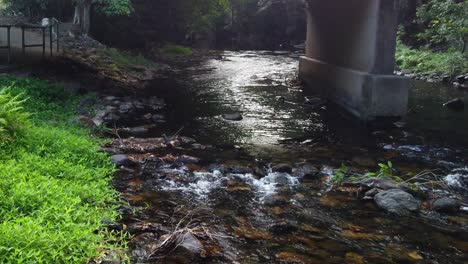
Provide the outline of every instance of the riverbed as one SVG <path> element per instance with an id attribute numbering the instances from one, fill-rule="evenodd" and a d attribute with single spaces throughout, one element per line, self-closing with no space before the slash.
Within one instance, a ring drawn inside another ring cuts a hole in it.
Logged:
<path id="1" fill-rule="evenodd" d="M 332 188 L 331 177 L 342 165 L 359 174 L 378 170 L 378 163 L 392 162 L 396 174 L 404 178 L 428 169 L 443 178 L 457 173 L 465 177 L 468 170 L 468 110 L 455 112 L 443 107 L 443 103 L 458 97 L 468 101 L 467 93 L 449 86 L 412 81 L 408 117 L 391 125 L 364 125 L 331 103 L 312 108 L 303 106 L 305 96 L 315 96 L 311 90 L 305 91 L 296 78 L 299 54 L 285 52 L 223 52 L 178 74 L 161 95 L 161 87 L 147 89 L 146 94 L 162 96 L 167 104 L 164 114 L 167 121 L 152 128 L 142 137 L 153 138 L 177 134 L 197 140 L 184 147 L 158 151 L 140 158 L 147 167 L 140 173 L 126 169 L 118 171 L 116 184 L 134 211 L 126 212 L 122 221 L 127 226 L 141 225 L 130 245 L 132 262 L 153 263 L 463 263 L 468 261 L 468 215 L 464 211 L 451 216 L 434 213 L 423 203 L 421 213 L 403 217 L 390 215 L 377 208 L 373 201 L 358 199 L 354 190 Z M 203 250 L 198 257 L 174 249 L 152 255 L 147 253 L 155 249 L 166 234 L 183 228 L 201 242 Z M 242 120 L 232 121 L 222 118 L 226 114 L 241 114 Z M 466 194 L 458 189 L 457 196 L 467 205 Z"/>

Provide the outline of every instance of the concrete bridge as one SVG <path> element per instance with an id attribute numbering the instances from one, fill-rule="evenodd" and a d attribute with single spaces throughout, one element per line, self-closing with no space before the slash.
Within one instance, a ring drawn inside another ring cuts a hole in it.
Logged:
<path id="1" fill-rule="evenodd" d="M 308 19 L 306 54 L 300 61 L 300 77 L 311 89 L 316 90 L 332 101 L 343 107 L 356 116 L 364 120 L 370 120 L 382 117 L 402 117 L 407 113 L 408 92 L 409 82 L 406 78 L 393 75 L 395 60 L 396 37 L 398 24 L 397 20 L 399 0 L 306 0 L 306 8 Z"/>

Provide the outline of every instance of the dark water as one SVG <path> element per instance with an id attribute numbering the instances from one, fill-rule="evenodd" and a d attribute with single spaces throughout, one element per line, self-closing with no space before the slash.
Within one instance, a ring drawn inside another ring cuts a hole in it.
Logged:
<path id="1" fill-rule="evenodd" d="M 454 112 L 442 107 L 444 102 L 457 97 L 468 99 L 468 94 L 447 86 L 417 82 L 412 83 L 409 115 L 393 128 L 366 127 L 329 103 L 320 109 L 308 109 L 302 106 L 305 94 L 301 86 L 294 82 L 298 66 L 298 57 L 293 54 L 262 52 L 224 52 L 223 58 L 212 59 L 191 68 L 182 74 L 176 91 L 166 98 L 169 104 L 169 123 L 161 129 L 155 130 L 151 136 L 159 136 L 161 132 L 174 132 L 183 126 L 182 135 L 192 137 L 201 143 L 220 147 L 215 152 L 190 152 L 218 165 L 246 167 L 253 163 L 265 165 L 283 163 L 291 164 L 306 163 L 318 167 L 323 177 L 318 181 L 304 181 L 292 175 L 267 171 L 267 177 L 259 178 L 247 173 L 234 173 L 208 169 L 208 165 L 197 168 L 167 168 L 167 172 L 188 180 L 162 180 L 146 188 L 142 186 L 133 198 L 135 204 L 148 204 L 145 222 L 162 222 L 180 206 L 185 206 L 185 211 L 193 210 L 202 223 L 218 234 L 213 251 L 217 257 L 205 259 L 201 262 L 236 263 L 466 263 L 468 250 L 467 215 L 462 213 L 456 216 L 435 216 L 425 211 L 419 216 L 400 218 L 389 216 L 377 209 L 372 201 L 358 200 L 352 192 L 329 191 L 329 175 L 343 164 L 361 173 L 376 169 L 378 162 L 393 161 L 400 175 L 414 174 L 426 169 L 437 170 L 441 177 L 450 174 L 453 170 L 468 167 L 468 111 Z M 237 122 L 224 120 L 220 115 L 240 112 L 244 119 Z"/>

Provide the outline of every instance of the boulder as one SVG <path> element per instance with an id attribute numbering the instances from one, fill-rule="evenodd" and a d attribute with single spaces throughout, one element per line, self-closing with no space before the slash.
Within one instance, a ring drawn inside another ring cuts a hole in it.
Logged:
<path id="1" fill-rule="evenodd" d="M 226 120 L 233 121 L 239 121 L 243 120 L 243 118 L 241 114 L 239 113 L 234 113 L 232 114 L 225 114 L 221 116 Z"/>
<path id="2" fill-rule="evenodd" d="M 432 202 L 432 209 L 440 213 L 457 213 L 460 209 L 461 205 L 460 204 L 457 200 L 447 197 L 442 197 L 444 198 L 439 198 Z"/>
<path id="3" fill-rule="evenodd" d="M 201 256 L 204 251 L 204 247 L 202 243 L 192 234 L 187 232 L 179 235 L 177 237 L 174 244 L 178 246 L 172 251 L 171 256 L 176 256 L 184 259 L 190 261 L 193 261 L 201 257 Z M 185 262 L 190 263 L 192 262 Z"/>
<path id="4" fill-rule="evenodd" d="M 374 200 L 379 208 L 391 213 L 398 215 L 408 215 L 412 212 L 418 211 L 419 207 L 419 202 L 410 194 L 406 192 L 399 189 L 393 189 L 382 192 L 375 195 Z"/>
<path id="5" fill-rule="evenodd" d="M 292 167 L 290 165 L 286 164 L 278 164 L 280 165 L 276 165 L 272 167 L 272 171 L 274 172 L 283 173 L 290 173 L 288 174 L 292 173 Z"/>
<path id="6" fill-rule="evenodd" d="M 371 188 L 369 189 L 375 188 L 383 190 L 400 189 L 407 192 L 412 192 L 411 188 L 407 185 L 403 183 L 398 183 L 390 179 L 384 178 L 373 177 L 373 178 L 368 179 L 363 182 L 362 185 L 364 187 Z"/>
<path id="7" fill-rule="evenodd" d="M 446 75 L 442 77 L 442 81 L 446 83 L 449 83 L 451 80 L 451 76 L 450 75 Z"/>
<path id="8" fill-rule="evenodd" d="M 401 73 L 405 75 L 410 74 L 411 74 L 414 72 L 410 69 L 403 69 L 402 68 Z"/>
<path id="9" fill-rule="evenodd" d="M 304 180 L 314 180 L 319 178 L 318 175 L 320 171 L 315 167 L 309 164 L 302 163 L 304 164 L 297 164 L 295 169 L 293 171 L 293 175 L 296 177 L 301 178 Z"/>
<path id="10" fill-rule="evenodd" d="M 120 154 L 116 155 L 113 155 L 111 158 L 112 162 L 118 166 L 130 166 L 134 164 L 134 163 L 128 156 Z"/>
<path id="11" fill-rule="evenodd" d="M 463 84 L 465 81 L 465 75 L 460 75 L 455 78 L 458 83 Z"/>
<path id="12" fill-rule="evenodd" d="M 455 111 L 463 111 L 464 109 L 464 103 L 462 99 L 458 98 L 457 98 L 443 104 L 443 106 Z"/>

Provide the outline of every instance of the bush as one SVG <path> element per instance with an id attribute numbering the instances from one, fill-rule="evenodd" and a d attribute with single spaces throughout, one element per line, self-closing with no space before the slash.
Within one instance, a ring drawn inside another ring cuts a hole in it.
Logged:
<path id="1" fill-rule="evenodd" d="M 28 114 L 24 112 L 23 107 L 24 100 L 20 99 L 22 95 L 13 96 L 10 91 L 10 87 L 5 87 L 0 92 L 0 143 L 11 140 L 18 134 L 22 133 L 27 123 Z"/>
<path id="2" fill-rule="evenodd" d="M 468 73 L 468 59 L 466 55 L 456 51 L 437 52 L 426 49 L 412 49 L 399 42 L 397 46 L 396 57 L 396 64 L 399 69 L 410 69 L 417 73 L 428 74 L 449 74 L 453 76 L 460 74 Z"/>
<path id="3" fill-rule="evenodd" d="M 170 44 L 166 44 L 160 49 L 160 53 L 167 56 L 188 56 L 193 54 L 193 50 L 189 47 L 182 46 L 180 45 Z"/>
<path id="4" fill-rule="evenodd" d="M 107 252 L 121 249 L 122 245 L 109 243 L 119 240 L 120 234 L 106 232 L 102 227 L 101 219 L 113 219 L 117 217 L 115 210 L 117 195 L 109 184 L 114 168 L 107 155 L 97 152 L 101 140 L 89 138 L 89 131 L 71 122 L 80 98 L 64 91 L 63 87 L 52 85 L 46 82 L 33 79 L 23 79 L 1 76 L 0 81 L 3 95 L 8 94 L 12 99 L 21 94 L 31 99 L 22 102 L 25 111 L 31 112 L 30 124 L 22 136 L 4 144 L 0 149 L 0 263 L 85 263 L 93 259 L 99 260 Z"/>

